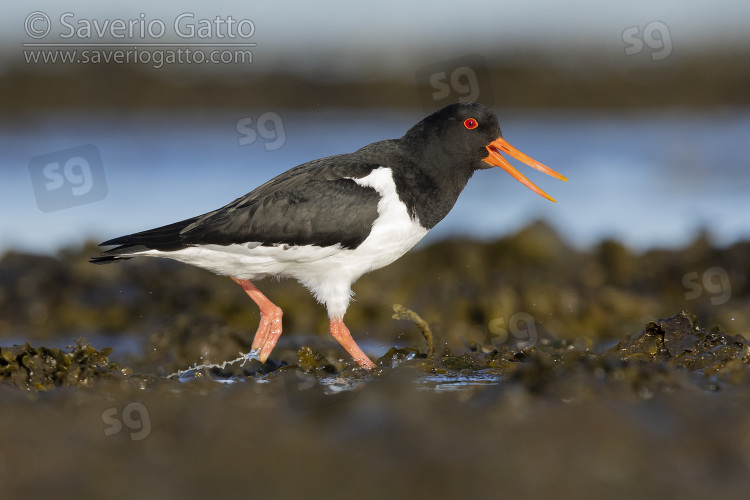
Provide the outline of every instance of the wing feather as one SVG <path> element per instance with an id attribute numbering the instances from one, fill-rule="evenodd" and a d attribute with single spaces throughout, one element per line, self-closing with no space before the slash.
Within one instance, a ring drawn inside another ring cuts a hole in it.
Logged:
<path id="1" fill-rule="evenodd" d="M 374 188 L 358 185 L 353 179 L 364 177 L 380 165 L 369 163 L 340 161 L 345 155 L 312 161 L 289 170 L 218 210 L 172 224 L 106 241 L 101 245 L 122 245 L 92 259 L 96 263 L 104 263 L 125 258 L 140 250 L 151 249 L 170 251 L 193 245 L 212 244 L 224 245 L 253 242 L 268 245 L 280 244 L 329 246 L 340 244 L 345 248 L 355 248 L 366 239 L 378 215 L 377 208 L 380 197 Z"/>

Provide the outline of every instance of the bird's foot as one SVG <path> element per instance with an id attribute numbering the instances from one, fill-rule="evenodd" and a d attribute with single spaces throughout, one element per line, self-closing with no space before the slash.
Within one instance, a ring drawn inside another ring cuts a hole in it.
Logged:
<path id="1" fill-rule="evenodd" d="M 282 310 L 271 303 L 272 308 L 265 311 L 261 311 L 261 319 L 260 324 L 252 345 L 252 349 L 259 352 L 259 360 L 264 363 L 267 359 L 275 346 L 282 332 Z"/>
<path id="2" fill-rule="evenodd" d="M 274 304 L 249 280 L 232 277 L 233 280 L 240 285 L 247 294 L 259 307 L 261 319 L 252 344 L 252 350 L 258 352 L 258 359 L 264 364 L 275 346 L 278 339 L 282 332 L 282 320 L 283 310 Z"/>
<path id="3" fill-rule="evenodd" d="M 353 339 L 348 329 L 341 318 L 333 318 L 330 322 L 330 331 L 332 335 L 346 350 L 362 368 L 369 370 L 375 369 L 375 365 L 365 354 L 359 347 Z"/>

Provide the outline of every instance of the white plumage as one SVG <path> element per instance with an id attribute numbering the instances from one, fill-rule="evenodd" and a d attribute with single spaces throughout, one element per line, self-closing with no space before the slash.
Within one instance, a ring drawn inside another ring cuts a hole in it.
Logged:
<path id="1" fill-rule="evenodd" d="M 415 245 L 427 234 L 428 230 L 421 226 L 418 219 L 410 217 L 404 203 L 399 199 L 391 168 L 380 166 L 365 177 L 353 179 L 357 184 L 375 189 L 381 197 L 378 203 L 378 215 L 367 238 L 356 249 L 347 249 L 339 245 L 323 247 L 311 245 L 295 246 L 284 244 L 265 246 L 254 242 L 243 244 L 193 246 L 173 251 L 146 250 L 131 255 L 165 257 L 206 269 L 218 274 L 249 280 L 255 280 L 270 276 L 296 279 L 310 290 L 319 302 L 325 305 L 331 318 L 342 318 L 347 309 L 352 295 L 351 286 L 362 275 L 385 266 L 395 261 Z"/>

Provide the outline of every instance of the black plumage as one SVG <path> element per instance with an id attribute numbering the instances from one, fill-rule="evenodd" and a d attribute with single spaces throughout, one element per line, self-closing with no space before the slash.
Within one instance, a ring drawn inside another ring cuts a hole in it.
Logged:
<path id="1" fill-rule="evenodd" d="M 430 229 L 447 215 L 471 176 L 476 169 L 490 167 L 481 161 L 486 154 L 481 147 L 502 132 L 492 111 L 478 105 L 464 104 L 447 107 L 412 127 L 401 139 L 380 141 L 366 146 L 355 152 L 315 160 L 292 168 L 218 210 L 169 225 L 105 241 L 102 245 L 121 245 L 90 260 L 98 264 L 128 258 L 127 254 L 146 249 L 173 251 L 193 245 L 246 243 L 329 246 L 338 244 L 352 250 L 365 240 L 377 216 L 378 193 L 373 188 L 359 186 L 353 180 L 367 175 L 380 166 L 391 167 L 398 194 L 410 213 L 425 229 Z M 485 130 L 475 131 L 459 126 L 464 114 L 477 118 Z M 457 117 L 455 106 L 468 108 Z M 446 129 L 453 129 L 458 133 L 446 134 Z"/>
<path id="2" fill-rule="evenodd" d="M 367 236 L 377 216 L 377 205 L 380 198 L 374 188 L 358 186 L 352 179 L 363 177 L 379 166 L 374 164 L 337 162 L 337 156 L 308 162 L 286 172 L 217 210 L 176 223 L 106 241 L 101 245 L 121 245 L 90 260 L 98 264 L 131 257 L 121 256 L 142 249 L 155 249 L 163 251 L 174 251 L 188 246 L 209 244 L 224 245 L 257 242 L 263 245 L 276 244 L 330 246 L 339 244 L 344 248 L 357 248 Z M 321 199 L 329 201 L 321 204 Z"/>

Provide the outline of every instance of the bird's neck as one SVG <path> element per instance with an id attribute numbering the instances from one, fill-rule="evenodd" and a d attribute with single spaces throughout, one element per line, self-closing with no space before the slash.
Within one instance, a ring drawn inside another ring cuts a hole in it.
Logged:
<path id="1" fill-rule="evenodd" d="M 469 169 L 464 165 L 448 165 L 442 157 L 416 159 L 411 162 L 411 168 L 394 171 L 394 180 L 401 196 L 411 215 L 417 217 L 423 227 L 430 229 L 446 216 L 455 204 L 460 194 L 464 189 L 473 173 L 473 169 Z"/>
<path id="2" fill-rule="evenodd" d="M 459 196 L 474 172 L 474 168 L 466 164 L 455 164 L 455 160 L 441 149 L 441 145 L 436 143 L 433 147 L 411 148 L 409 142 L 400 139 L 377 142 L 365 147 L 370 158 L 379 159 L 379 164 L 391 168 L 399 197 L 406 206 L 410 215 L 418 219 L 423 227 L 430 229 L 446 216 L 455 204 Z"/>

